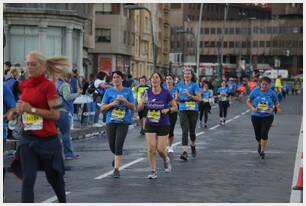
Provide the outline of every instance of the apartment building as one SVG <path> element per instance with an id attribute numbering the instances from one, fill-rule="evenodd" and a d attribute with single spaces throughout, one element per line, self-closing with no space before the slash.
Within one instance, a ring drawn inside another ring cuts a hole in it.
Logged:
<path id="1" fill-rule="evenodd" d="M 93 8 L 91 4 L 68 4 L 64 3 L 60 4 L 26 3 L 12 3 L 8 4 L 4 4 L 4 14 L 3 12 L 5 42 L 4 55 L 4 61 L 9 61 L 13 64 L 19 64 L 23 66 L 27 54 L 31 51 L 39 51 L 48 56 L 56 56 L 63 55 L 69 57 L 72 63 L 72 69 L 78 69 L 80 74 L 85 76 L 89 71 L 88 50 L 94 47 L 93 35 L 94 33 L 92 24 L 94 19 Z"/>

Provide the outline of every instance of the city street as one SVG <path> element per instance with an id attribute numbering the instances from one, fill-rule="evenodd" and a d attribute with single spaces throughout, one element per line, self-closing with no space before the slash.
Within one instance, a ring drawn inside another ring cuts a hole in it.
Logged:
<path id="1" fill-rule="evenodd" d="M 164 173 L 162 160 L 158 157 L 158 178 L 154 180 L 145 179 L 150 170 L 146 157 L 146 146 L 145 137 L 139 135 L 139 126 L 130 126 L 124 149 L 124 160 L 122 164 L 121 177 L 117 179 L 112 178 L 112 155 L 109 149 L 106 136 L 102 136 L 74 141 L 75 150 L 82 158 L 65 162 L 67 166 L 71 168 L 65 175 L 67 202 L 94 203 L 149 203 L 158 202 L 171 203 L 175 202 L 182 203 L 260 203 L 264 202 L 271 203 L 288 203 L 290 199 L 294 166 L 302 118 L 302 93 L 297 96 L 291 95 L 281 103 L 281 113 L 277 114 L 270 132 L 265 161 L 258 158 L 257 143 L 254 137 L 254 133 L 250 118 L 250 112 L 246 106 L 245 101 L 235 101 L 229 108 L 227 123 L 223 126 L 219 126 L 218 108 L 213 108 L 208 121 L 208 129 L 197 128 L 197 150 L 198 154 L 196 158 L 189 157 L 189 161 L 183 162 L 178 158 L 181 151 L 181 130 L 178 120 L 175 132 L 175 147 L 174 153 L 171 157 L 173 169 L 171 173 Z M 57 202 L 55 195 L 43 172 L 38 172 L 35 188 L 35 202 Z M 20 202 L 21 192 L 21 181 L 9 172 L 4 180 L 4 192 L 6 196 L 5 202 L 14 203 Z"/>

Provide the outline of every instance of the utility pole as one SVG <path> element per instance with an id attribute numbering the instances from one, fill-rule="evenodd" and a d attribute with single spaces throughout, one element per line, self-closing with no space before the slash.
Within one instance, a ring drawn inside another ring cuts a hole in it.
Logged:
<path id="1" fill-rule="evenodd" d="M 219 68 L 218 77 L 219 75 L 220 84 L 221 84 L 223 73 L 223 57 L 224 41 L 224 31 L 226 24 L 228 12 L 229 5 L 227 2 L 224 8 L 224 18 L 222 31 L 221 44 L 221 51 Z"/>
<path id="2" fill-rule="evenodd" d="M 199 46 L 200 38 L 200 31 L 202 18 L 203 8 L 203 3 L 201 3 L 200 8 L 200 12 L 198 26 L 196 38 L 196 49 L 197 47 L 196 52 L 196 74 L 198 78 L 199 76 L 199 60 L 200 54 L 199 50 L 200 44 Z"/>

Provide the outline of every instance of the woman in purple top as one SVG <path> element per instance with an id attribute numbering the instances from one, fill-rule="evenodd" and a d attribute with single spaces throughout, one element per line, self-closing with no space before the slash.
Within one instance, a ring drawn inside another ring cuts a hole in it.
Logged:
<path id="1" fill-rule="evenodd" d="M 143 95 L 140 103 L 138 106 L 139 111 L 143 110 L 145 105 L 148 111 L 146 120 L 145 125 L 145 129 L 147 145 L 147 150 L 148 160 L 151 168 L 151 172 L 148 176 L 149 179 L 153 179 L 157 178 L 155 153 L 158 152 L 164 162 L 164 166 L 165 172 L 171 172 L 171 167 L 170 160 L 167 154 L 166 150 L 168 141 L 168 137 L 170 129 L 170 122 L 168 114 L 172 113 L 177 111 L 177 106 L 174 100 L 168 90 L 162 88 L 162 77 L 159 73 L 155 72 L 150 77 L 152 88 L 145 91 Z"/>

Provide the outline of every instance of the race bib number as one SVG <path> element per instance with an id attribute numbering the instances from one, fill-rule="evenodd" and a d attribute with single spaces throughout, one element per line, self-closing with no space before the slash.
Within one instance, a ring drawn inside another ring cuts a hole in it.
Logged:
<path id="1" fill-rule="evenodd" d="M 160 111 L 158 110 L 149 110 L 148 113 L 147 118 L 148 118 L 150 122 L 157 123 L 159 122 L 160 118 Z"/>
<path id="2" fill-rule="evenodd" d="M 124 120 L 125 114 L 125 110 L 119 109 L 113 109 L 112 112 L 111 116 L 111 120 L 122 121 Z"/>
<path id="3" fill-rule="evenodd" d="M 264 112 L 264 111 L 268 110 L 268 104 L 266 103 L 260 103 L 257 105 L 257 109 Z"/>
<path id="4" fill-rule="evenodd" d="M 221 99 L 221 101 L 227 101 L 227 96 L 223 96 L 222 94 Z"/>
<path id="5" fill-rule="evenodd" d="M 41 130 L 43 127 L 43 118 L 37 115 L 28 113 L 24 113 L 23 115 L 22 113 L 22 121 L 24 126 L 24 130 Z"/>
<path id="6" fill-rule="evenodd" d="M 185 102 L 186 106 L 186 109 L 189 110 L 195 110 L 196 104 L 194 101 L 187 101 L 189 102 Z"/>

